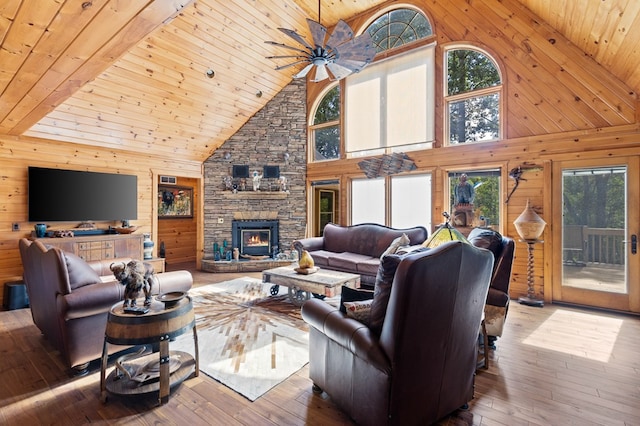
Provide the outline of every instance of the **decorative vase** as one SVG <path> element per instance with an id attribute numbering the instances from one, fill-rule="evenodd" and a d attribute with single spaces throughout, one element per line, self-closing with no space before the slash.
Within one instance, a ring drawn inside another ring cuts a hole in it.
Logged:
<path id="1" fill-rule="evenodd" d="M 154 243 L 151 239 L 149 234 L 144 234 L 143 249 L 143 258 L 144 260 L 148 260 L 153 258 L 153 253 Z"/>
<path id="2" fill-rule="evenodd" d="M 41 238 L 45 237 L 47 225 L 45 224 L 36 224 L 35 226 L 34 224 L 35 233 L 37 238 Z"/>
<path id="3" fill-rule="evenodd" d="M 531 208 L 529 199 L 524 210 L 517 219 L 513 222 L 520 237 L 526 241 L 537 241 L 542 234 L 547 223 Z"/>
<path id="4" fill-rule="evenodd" d="M 239 261 L 239 249 L 237 248 L 233 248 L 233 259 L 237 261 L 238 259 Z"/>

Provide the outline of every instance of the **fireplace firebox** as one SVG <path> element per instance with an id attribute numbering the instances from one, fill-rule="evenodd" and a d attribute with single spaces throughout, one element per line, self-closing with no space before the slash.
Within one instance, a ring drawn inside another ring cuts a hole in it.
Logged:
<path id="1" fill-rule="evenodd" d="M 256 256 L 266 256 L 273 257 L 276 255 L 275 250 L 277 250 L 279 238 L 279 224 L 278 220 L 232 220 L 232 247 L 238 248 L 241 255 Z"/>

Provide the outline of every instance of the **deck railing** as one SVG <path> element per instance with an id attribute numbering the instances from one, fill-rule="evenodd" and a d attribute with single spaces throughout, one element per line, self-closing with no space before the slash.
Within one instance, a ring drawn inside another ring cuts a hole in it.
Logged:
<path id="1" fill-rule="evenodd" d="M 625 254 L 624 229 L 600 228 L 591 228 L 586 226 L 576 225 L 568 225 L 564 227 L 564 239 L 563 243 L 564 253 L 564 260 L 566 264 L 583 264 L 587 263 L 619 265 L 624 264 L 625 258 Z"/>

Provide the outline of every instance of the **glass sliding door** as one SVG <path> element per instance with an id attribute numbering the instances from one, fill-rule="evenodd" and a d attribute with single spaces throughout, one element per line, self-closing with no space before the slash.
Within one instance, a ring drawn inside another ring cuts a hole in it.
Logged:
<path id="1" fill-rule="evenodd" d="M 636 244 L 638 229 L 638 205 L 629 201 L 638 197 L 638 179 L 637 158 L 633 157 L 608 164 L 581 162 L 564 162 L 556 168 L 559 179 L 560 195 L 558 208 L 553 210 L 561 213 L 558 230 L 554 232 L 554 241 L 559 241 L 554 257 L 558 276 L 554 281 L 553 300 L 618 310 L 636 312 L 640 309 L 638 275 L 638 258 Z"/>

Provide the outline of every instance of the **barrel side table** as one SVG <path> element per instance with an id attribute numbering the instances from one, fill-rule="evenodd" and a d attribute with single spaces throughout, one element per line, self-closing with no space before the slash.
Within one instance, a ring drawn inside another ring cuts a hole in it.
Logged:
<path id="1" fill-rule="evenodd" d="M 192 374 L 199 376 L 199 352 L 194 310 L 191 298 L 186 295 L 173 306 L 169 307 L 155 299 L 149 307 L 149 312 L 141 315 L 125 313 L 121 302 L 113 306 L 108 314 L 101 364 L 101 401 L 106 402 L 108 393 L 116 395 L 141 395 L 158 391 L 160 405 L 166 403 L 169 397 L 170 388 L 182 382 Z M 144 345 L 149 344 L 158 345 L 158 355 L 150 354 L 135 360 L 141 367 L 151 366 L 159 371 L 158 380 L 138 381 L 121 376 L 116 368 L 106 377 L 108 353 L 108 344 L 123 345 Z M 193 332 L 195 358 L 185 352 L 169 350 L 169 341 L 190 330 Z M 179 366 L 171 372 L 170 367 L 172 358 Z"/>

